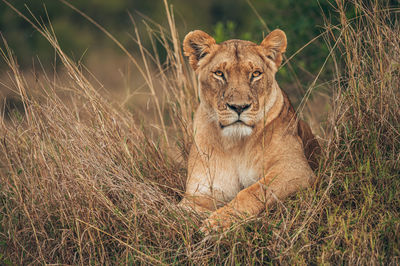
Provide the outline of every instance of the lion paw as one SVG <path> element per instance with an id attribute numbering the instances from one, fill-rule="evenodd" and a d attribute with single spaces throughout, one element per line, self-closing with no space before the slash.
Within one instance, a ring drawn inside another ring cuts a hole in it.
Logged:
<path id="1" fill-rule="evenodd" d="M 233 223 L 235 219 L 234 214 L 235 216 L 235 211 L 232 209 L 228 207 L 224 207 L 220 209 L 211 214 L 211 216 L 204 221 L 202 226 L 199 230 L 207 235 L 214 231 L 225 231 L 230 228 L 230 227 Z"/>

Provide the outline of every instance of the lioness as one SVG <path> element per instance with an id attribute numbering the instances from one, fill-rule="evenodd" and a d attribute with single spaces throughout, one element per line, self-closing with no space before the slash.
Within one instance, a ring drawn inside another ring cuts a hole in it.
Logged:
<path id="1" fill-rule="evenodd" d="M 311 167 L 315 168 L 317 164 L 316 155 L 319 149 L 319 145 L 307 124 L 297 118 L 294 110 L 287 96 L 279 87 L 275 79 L 275 74 L 282 61 L 282 55 L 285 51 L 287 43 L 285 32 L 275 29 L 258 45 L 249 41 L 231 40 L 218 44 L 211 36 L 200 30 L 189 32 L 183 42 L 184 54 L 189 57 L 189 63 L 198 75 L 200 104 L 195 114 L 194 123 L 194 142 L 190 151 L 188 167 L 188 177 L 185 197 L 181 203 L 198 211 L 214 211 L 206 221 L 202 229 L 207 232 L 218 227 L 228 228 L 236 215 L 257 215 L 271 204 L 313 183 L 315 176 Z"/>

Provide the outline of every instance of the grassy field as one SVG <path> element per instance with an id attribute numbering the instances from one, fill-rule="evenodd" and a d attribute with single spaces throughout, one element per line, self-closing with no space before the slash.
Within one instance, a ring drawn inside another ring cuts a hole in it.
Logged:
<path id="1" fill-rule="evenodd" d="M 3 108 L 0 123 L 0 264 L 157 264 L 374 264 L 400 264 L 400 37 L 399 10 L 380 6 L 378 1 L 352 1 L 358 17 L 347 19 L 343 2 L 338 0 L 335 4 L 341 25 L 326 24 L 324 37 L 332 50 L 326 63 L 334 65 L 335 73 L 329 86 L 331 110 L 319 138 L 324 151 L 318 172 L 319 181 L 313 188 L 303 191 L 268 210 L 260 216 L 239 221 L 227 232 L 206 237 L 199 230 L 202 218 L 176 207 L 185 188 L 187 155 L 192 137 L 191 125 L 193 112 L 197 104 L 195 77 L 182 56 L 181 43 L 174 25 L 173 14 L 168 13 L 169 29 L 149 29 L 153 42 L 160 41 L 168 57 L 162 63 L 155 53 L 144 48 L 137 33 L 136 39 L 141 55 L 133 56 L 126 51 L 126 56 L 135 64 L 148 90 L 149 109 L 157 115 L 151 118 L 145 110 L 128 111 L 123 104 L 111 103 L 97 91 L 98 85 L 85 67 L 67 57 L 60 47 L 51 28 L 45 28 L 32 18 L 32 24 L 53 46 L 63 66 L 59 74 L 42 74 L 35 80 L 27 79 L 19 69 L 14 55 L 4 39 L 1 51 L 12 81 L 8 86 L 19 95 L 20 108 Z M 309 103 L 308 98 L 313 92 L 313 82 L 298 109 L 300 113 Z M 134 90 L 127 97 L 136 97 Z M 29 93 L 34 89 L 40 93 Z"/>

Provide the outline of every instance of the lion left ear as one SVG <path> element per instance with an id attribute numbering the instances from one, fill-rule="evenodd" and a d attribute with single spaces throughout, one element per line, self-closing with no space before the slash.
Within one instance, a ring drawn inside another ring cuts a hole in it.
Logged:
<path id="1" fill-rule="evenodd" d="M 212 37 L 206 33 L 200 30 L 194 30 L 196 31 L 189 32 L 184 39 L 183 44 L 184 54 L 189 57 L 189 61 L 191 66 L 195 71 L 199 67 L 199 63 L 201 59 L 210 53 L 212 49 L 212 47 L 216 45 L 216 41 Z"/>
<path id="2" fill-rule="evenodd" d="M 274 61 L 277 67 L 281 66 L 282 60 L 282 54 L 286 51 L 287 43 L 287 39 L 285 34 L 282 30 L 276 29 L 266 36 L 266 37 L 261 43 L 261 47 L 263 47 L 265 52 L 265 55 L 269 58 Z"/>

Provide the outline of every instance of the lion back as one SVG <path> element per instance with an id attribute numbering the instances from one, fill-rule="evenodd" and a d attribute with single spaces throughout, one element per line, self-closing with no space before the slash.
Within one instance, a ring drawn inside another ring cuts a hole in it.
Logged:
<path id="1" fill-rule="evenodd" d="M 313 134 L 309 125 L 302 120 L 300 119 L 298 123 L 298 133 L 303 143 L 304 152 L 309 164 L 312 169 L 313 170 L 317 169 L 319 165 L 319 159 L 318 161 L 319 156 L 321 153 L 321 149 L 319 144 L 317 140 Z"/>

